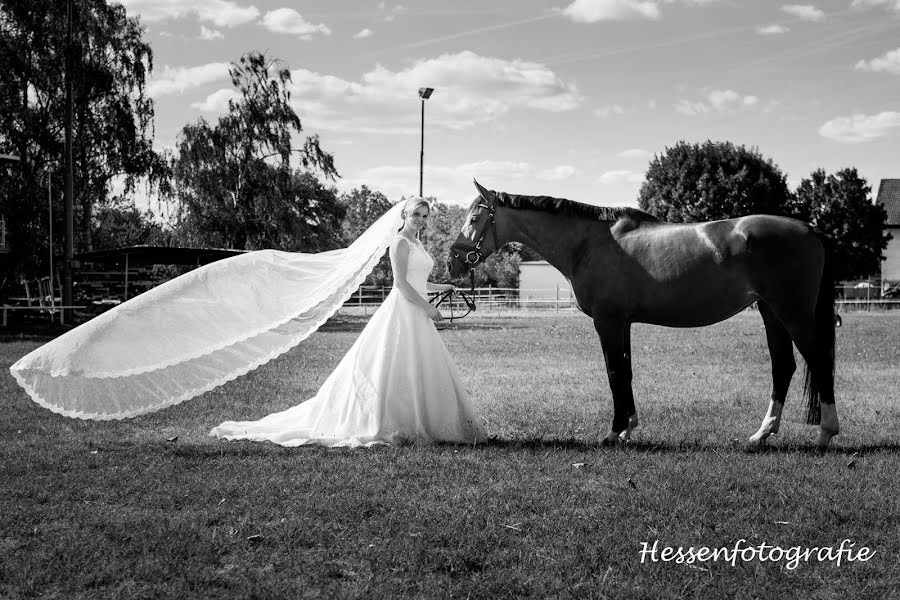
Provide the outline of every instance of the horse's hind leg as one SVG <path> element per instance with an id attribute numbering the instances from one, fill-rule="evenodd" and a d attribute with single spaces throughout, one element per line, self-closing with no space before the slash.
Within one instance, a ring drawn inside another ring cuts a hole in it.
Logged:
<path id="1" fill-rule="evenodd" d="M 770 303 L 770 307 L 787 330 L 799 352 L 806 362 L 809 376 L 815 378 L 820 395 L 819 402 L 821 413 L 819 435 L 817 445 L 821 448 L 827 447 L 833 437 L 839 433 L 839 423 L 835 405 L 833 377 L 820 349 L 821 343 L 815 332 L 815 320 L 812 314 L 802 315 L 801 311 L 787 309 L 787 304 Z"/>
<path id="2" fill-rule="evenodd" d="M 757 305 L 765 326 L 768 346 L 772 363 L 773 389 L 767 413 L 758 431 L 749 438 L 750 443 L 758 447 L 764 446 L 769 436 L 778 433 L 785 400 L 792 377 L 796 369 L 796 363 L 794 357 L 792 340 L 788 331 L 765 302 L 759 301 Z"/>

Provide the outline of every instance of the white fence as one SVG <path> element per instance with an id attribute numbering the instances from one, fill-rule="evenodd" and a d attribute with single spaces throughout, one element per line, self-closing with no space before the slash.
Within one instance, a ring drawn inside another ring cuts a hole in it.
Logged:
<path id="1" fill-rule="evenodd" d="M 522 310 L 575 310 L 574 297 L 569 289 L 560 287 L 555 289 L 523 290 L 516 288 L 489 287 L 476 288 L 473 297 L 470 288 L 466 287 L 457 288 L 474 298 L 478 312 Z M 361 286 L 342 307 L 356 313 L 367 314 L 379 306 L 390 291 L 390 287 Z M 467 308 L 463 300 L 455 295 L 451 305 L 454 312 L 465 312 Z M 449 300 L 440 305 L 442 309 L 450 310 Z"/>
<path id="2" fill-rule="evenodd" d="M 529 310 L 552 311 L 577 311 L 575 299 L 571 290 L 561 286 L 554 288 L 538 289 L 501 288 L 490 287 L 475 288 L 474 299 L 479 313 Z M 836 286 L 836 302 L 838 312 L 861 310 L 900 310 L 900 288 L 886 296 L 882 293 L 895 288 L 871 284 L 865 287 L 856 283 Z M 369 314 L 382 303 L 390 291 L 390 287 L 362 286 L 342 307 L 355 313 Z M 453 297 L 453 312 L 465 312 L 467 308 L 461 298 Z M 459 289 L 471 296 L 470 288 L 460 287 Z M 449 311 L 450 307 L 446 301 L 442 306 Z"/>

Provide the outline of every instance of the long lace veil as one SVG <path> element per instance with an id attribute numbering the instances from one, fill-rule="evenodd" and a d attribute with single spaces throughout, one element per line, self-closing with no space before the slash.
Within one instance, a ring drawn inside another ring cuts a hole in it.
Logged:
<path id="1" fill-rule="evenodd" d="M 152 289 L 104 313 L 24 356 L 9 370 L 34 401 L 49 410 L 70 417 L 107 420 L 134 417 L 183 402 L 242 375 L 289 350 L 311 334 L 347 300 L 377 264 L 402 222 L 402 202 L 388 211 L 347 248 L 314 254 L 293 253 L 271 250 L 256 251 L 205 265 Z"/>

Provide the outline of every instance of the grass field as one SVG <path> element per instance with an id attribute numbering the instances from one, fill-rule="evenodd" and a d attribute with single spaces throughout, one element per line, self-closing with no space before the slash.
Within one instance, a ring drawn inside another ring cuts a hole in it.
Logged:
<path id="1" fill-rule="evenodd" d="M 313 394 L 365 323 L 349 316 L 332 322 L 293 351 L 241 379 L 183 405 L 147 417 L 121 422 L 83 422 L 59 417 L 31 403 L 5 368 L 45 340 L 8 336 L 0 342 L 0 589 L 1 598 L 379 598 L 383 597 L 762 598 L 900 598 L 900 314 L 847 313 L 838 335 L 837 406 L 843 430 L 829 453 L 814 452 L 815 428 L 804 425 L 799 376 L 795 377 L 782 430 L 765 453 L 748 453 L 743 446 L 765 413 L 770 391 L 768 356 L 760 316 L 746 312 L 718 326 L 687 331 L 636 325 L 633 335 L 635 393 L 642 425 L 627 448 L 603 448 L 597 441 L 608 430 L 612 409 L 598 342 L 588 319 L 577 315 L 474 319 L 441 334 L 456 358 L 493 439 L 478 447 L 430 446 L 352 450 L 286 449 L 270 444 L 216 441 L 205 433 L 225 419 L 252 419 L 292 405 Z M 777 546 L 784 551 L 839 546 L 844 539 L 876 553 L 866 561 L 802 560 L 790 568 L 787 560 L 708 560 L 691 564 L 641 558 L 642 544 L 675 547 Z"/>

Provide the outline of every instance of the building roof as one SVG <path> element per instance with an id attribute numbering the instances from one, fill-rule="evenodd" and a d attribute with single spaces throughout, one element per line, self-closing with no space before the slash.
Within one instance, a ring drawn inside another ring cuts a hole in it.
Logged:
<path id="1" fill-rule="evenodd" d="M 887 213 L 887 219 L 885 224 L 888 226 L 900 226 L 900 179 L 881 179 L 879 189 L 876 201 L 884 206 Z"/>
<path id="2" fill-rule="evenodd" d="M 124 263 L 127 255 L 129 266 L 163 264 L 201 265 L 247 252 L 242 250 L 202 248 L 189 248 L 139 245 L 135 246 L 101 250 L 77 254 L 72 258 L 82 262 L 117 263 Z"/>

